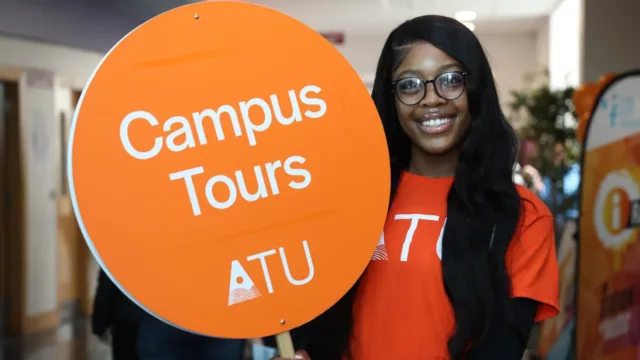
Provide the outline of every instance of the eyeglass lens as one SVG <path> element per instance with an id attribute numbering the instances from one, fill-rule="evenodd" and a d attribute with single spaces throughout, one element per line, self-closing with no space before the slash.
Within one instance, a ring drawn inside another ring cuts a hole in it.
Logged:
<path id="1" fill-rule="evenodd" d="M 446 100 L 454 100 L 461 96 L 465 87 L 465 80 L 463 74 L 456 72 L 448 72 L 438 75 L 434 80 L 434 87 L 437 95 Z M 426 95 L 427 87 L 425 81 L 416 77 L 399 79 L 396 83 L 396 93 L 400 101 L 407 105 L 414 105 L 423 100 Z"/>

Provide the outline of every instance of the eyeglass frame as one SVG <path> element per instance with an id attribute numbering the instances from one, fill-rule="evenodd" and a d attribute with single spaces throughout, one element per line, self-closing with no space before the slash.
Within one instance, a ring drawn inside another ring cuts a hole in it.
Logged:
<path id="1" fill-rule="evenodd" d="M 430 80 L 424 80 L 419 77 L 415 76 L 405 77 L 391 82 L 392 88 L 393 86 L 392 92 L 395 93 L 399 101 L 408 106 L 413 106 L 418 104 L 426 98 L 428 85 L 430 83 L 434 85 L 434 90 L 437 96 L 444 100 L 451 101 L 455 100 L 461 97 L 466 89 L 467 83 L 467 77 L 468 73 L 465 71 L 447 71 L 438 75 L 434 78 Z M 457 97 L 449 99 L 442 96 L 439 92 L 435 83 L 438 78 L 446 74 L 451 74 L 449 73 L 454 73 L 462 75 L 464 83 L 463 84 L 464 87 L 462 91 Z M 397 83 L 407 79 L 417 79 L 423 83 L 424 87 L 424 93 L 422 98 L 418 101 L 412 104 L 408 104 L 402 101 L 397 91 L 396 92 Z"/>

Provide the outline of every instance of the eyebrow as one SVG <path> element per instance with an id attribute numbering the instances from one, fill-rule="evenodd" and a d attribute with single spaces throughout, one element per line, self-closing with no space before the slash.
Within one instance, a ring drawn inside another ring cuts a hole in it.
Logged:
<path id="1" fill-rule="evenodd" d="M 436 72 L 439 73 L 445 72 L 449 70 L 456 69 L 462 69 L 461 65 L 457 63 L 449 63 L 441 66 L 437 68 Z M 423 73 L 419 70 L 415 69 L 407 69 L 398 74 L 397 77 L 402 77 L 402 76 L 411 74 L 412 75 L 419 75 Z"/>

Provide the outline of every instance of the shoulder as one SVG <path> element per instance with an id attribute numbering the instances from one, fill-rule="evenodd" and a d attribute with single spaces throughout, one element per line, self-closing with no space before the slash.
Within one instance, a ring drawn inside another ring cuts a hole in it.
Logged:
<path id="1" fill-rule="evenodd" d="M 520 230 L 524 230 L 534 223 L 538 222 L 540 220 L 547 220 L 553 227 L 553 215 L 547 206 L 540 197 L 530 190 L 523 186 L 516 185 L 516 187 L 521 199 L 521 209 L 520 222 L 518 227 Z"/>
<path id="2" fill-rule="evenodd" d="M 554 262 L 555 256 L 555 223 L 552 214 L 545 204 L 532 192 L 524 188 L 517 189 L 521 195 L 521 211 L 520 220 L 514 234 L 507 253 L 507 267 L 511 270 L 511 275 L 518 274 L 530 274 L 525 276 L 538 277 L 535 273 L 536 269 L 542 268 Z"/>
<path id="3" fill-rule="evenodd" d="M 555 248 L 554 221 L 551 213 L 547 207 L 534 193 L 523 187 L 518 187 L 518 191 L 521 197 L 521 209 L 520 223 L 509 246 L 505 259 L 505 264 L 510 280 L 512 298 L 524 298 L 534 300 L 538 304 L 535 318 L 536 322 L 551 318 L 557 315 L 559 311 L 559 271 Z"/>

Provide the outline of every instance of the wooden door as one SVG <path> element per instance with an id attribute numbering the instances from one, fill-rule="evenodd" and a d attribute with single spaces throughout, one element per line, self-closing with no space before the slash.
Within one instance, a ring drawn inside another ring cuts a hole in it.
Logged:
<path id="1" fill-rule="evenodd" d="M 0 317 L 2 321 L 1 326 L 6 335 L 13 335 L 20 334 L 23 330 L 24 324 L 23 311 L 25 278 L 24 267 L 23 229 L 24 221 L 23 213 L 24 207 L 22 166 L 21 168 L 19 109 L 19 87 L 17 81 L 2 81 L 2 111 L 0 131 L 2 135 L 2 140 L 0 148 L 0 192 L 2 196 L 0 206 L 0 236 L 1 240 L 0 259 L 0 265 L 2 269 L 2 294 L 4 298 Z"/>
<path id="2" fill-rule="evenodd" d="M 77 291 L 80 303 L 80 313 L 85 316 L 90 315 L 92 312 L 97 273 L 95 261 L 82 235 L 74 216 L 73 220 L 68 222 L 68 231 L 75 234 L 74 239 L 76 261 L 75 281 L 77 285 Z M 82 91 L 78 90 L 72 90 L 72 107 L 74 113 L 76 110 Z M 70 128 L 71 119 L 68 119 L 67 130 L 67 135 Z"/>
<path id="3" fill-rule="evenodd" d="M 4 210 L 4 206 L 0 206 L 0 344 L 4 338 L 6 326 L 5 323 L 7 312 L 7 306 L 6 305 L 8 293 L 7 288 L 7 279 L 8 269 L 6 269 L 7 259 L 7 249 L 5 237 Z M 0 201 L 5 198 L 5 185 L 4 162 L 5 144 L 4 139 L 5 133 L 6 103 L 4 92 L 4 83 L 0 81 Z"/>
<path id="4" fill-rule="evenodd" d="M 61 112 L 58 117 L 58 125 L 60 149 L 59 153 L 60 175 L 57 194 L 57 203 L 58 277 L 58 305 L 60 313 L 61 322 L 71 321 L 78 316 L 80 307 L 80 299 L 79 286 L 76 274 L 79 270 L 78 247 L 80 241 L 77 230 L 76 222 L 69 193 L 66 175 L 66 147 L 68 136 L 68 114 Z"/>
<path id="5" fill-rule="evenodd" d="M 88 313 L 87 307 L 91 301 L 90 290 L 87 275 L 88 270 L 87 266 L 90 256 L 73 212 L 67 178 L 67 152 L 68 138 L 73 114 L 79 100 L 80 92 L 72 90 L 71 96 L 70 113 L 61 112 L 58 119 L 59 131 L 60 155 L 59 153 L 60 175 L 57 199 L 58 254 L 58 299 L 62 322 L 71 321 L 76 317 Z"/>

